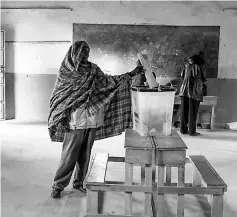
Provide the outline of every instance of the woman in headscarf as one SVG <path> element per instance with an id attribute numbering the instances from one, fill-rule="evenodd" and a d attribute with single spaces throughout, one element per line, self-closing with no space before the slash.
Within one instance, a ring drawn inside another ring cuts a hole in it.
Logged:
<path id="1" fill-rule="evenodd" d="M 181 76 L 183 80 L 180 90 L 180 94 L 178 95 L 181 97 L 180 120 L 180 132 L 183 134 L 188 134 L 191 136 L 196 136 L 201 134 L 197 132 L 196 131 L 196 123 L 198 111 L 200 103 L 201 102 L 203 101 L 203 85 L 206 80 L 205 74 L 205 68 L 200 66 L 197 62 L 196 64 L 195 59 L 189 58 L 185 65 L 184 69 L 182 71 Z"/>
<path id="2" fill-rule="evenodd" d="M 121 134 L 127 128 L 132 128 L 131 103 L 131 95 L 130 88 L 132 77 L 144 70 L 139 61 L 135 70 L 124 74 L 116 76 L 105 75 L 97 65 L 88 61 L 90 49 L 89 45 L 84 41 L 76 41 L 69 49 L 61 65 L 50 101 L 50 110 L 48 120 L 48 127 L 51 140 L 57 142 L 63 142 L 62 152 L 60 164 L 54 179 L 53 189 L 51 195 L 54 198 L 60 198 L 60 194 L 69 183 L 74 169 L 76 167 L 73 183 L 73 187 L 83 192 L 87 192 L 83 187 L 83 181 L 87 172 L 90 159 L 91 151 L 95 139 L 102 139 Z"/>

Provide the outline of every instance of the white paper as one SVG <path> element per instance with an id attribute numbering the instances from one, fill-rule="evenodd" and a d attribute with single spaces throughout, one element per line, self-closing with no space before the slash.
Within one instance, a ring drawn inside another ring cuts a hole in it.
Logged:
<path id="1" fill-rule="evenodd" d="M 145 70 L 145 74 L 147 81 L 147 82 L 150 88 L 158 87 L 158 85 L 154 76 L 153 76 L 151 67 L 149 62 L 148 57 L 146 54 L 142 53 L 138 53 L 137 55 L 141 63 L 145 69 L 146 71 Z"/>

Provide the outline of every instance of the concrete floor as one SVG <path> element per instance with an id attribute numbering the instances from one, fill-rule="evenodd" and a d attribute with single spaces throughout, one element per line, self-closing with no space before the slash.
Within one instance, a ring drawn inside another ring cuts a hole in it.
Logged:
<path id="1" fill-rule="evenodd" d="M 2 206 L 2 217 L 51 217 L 55 216 L 60 217 L 80 217 L 84 215 L 86 208 L 86 200 L 85 195 L 76 190 L 72 189 L 71 183 L 62 194 L 63 197 L 59 200 L 55 200 L 50 197 L 52 181 L 59 162 L 61 151 L 61 143 L 51 143 L 48 136 L 47 126 L 43 123 L 22 123 L 14 121 L 5 121 L 0 123 L 1 131 L 1 188 L 2 198 L 1 202 Z M 236 198 L 237 192 L 237 131 L 232 131 L 220 130 L 212 132 L 203 129 L 201 137 L 192 137 L 184 136 L 182 137 L 188 148 L 188 154 L 204 154 L 216 170 L 228 185 L 228 190 L 224 197 L 224 217 L 237 217 L 237 202 Z M 205 217 L 210 216 L 210 208 L 203 197 L 197 197 L 190 195 L 185 197 L 185 216 L 196 217 Z M 93 152 L 100 152 L 109 153 L 114 156 L 124 156 L 124 149 L 123 147 L 124 135 L 123 135 L 95 142 Z M 123 213 L 123 193 L 107 193 L 100 197 L 100 211 L 107 213 Z M 144 196 L 140 194 L 134 194 L 134 203 L 133 212 L 138 215 L 142 216 L 144 207 L 143 209 Z M 176 196 L 168 196 L 166 200 L 165 208 L 166 216 L 175 216 Z M 124 179 L 123 166 L 118 165 L 109 165 L 110 169 L 108 175 L 114 179 Z M 186 180 L 190 178 L 189 171 L 186 176 Z M 135 180 L 139 174 L 135 172 Z"/>

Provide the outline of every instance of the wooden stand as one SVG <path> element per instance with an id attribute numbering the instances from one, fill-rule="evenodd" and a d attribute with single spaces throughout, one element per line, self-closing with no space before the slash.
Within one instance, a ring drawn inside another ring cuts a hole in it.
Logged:
<path id="1" fill-rule="evenodd" d="M 138 135 L 135 131 L 131 130 L 127 130 L 125 136 L 125 147 L 126 151 L 125 160 L 125 173 L 129 173 L 128 167 L 131 167 L 130 164 L 147 164 L 147 170 L 152 170 L 152 165 L 158 165 L 158 186 L 160 187 L 164 186 L 165 166 L 167 167 L 166 174 L 166 179 L 168 183 L 171 182 L 171 167 L 178 167 L 178 187 L 184 187 L 185 169 L 186 151 L 187 147 L 182 140 L 176 131 L 172 130 L 171 136 L 164 136 L 142 137 Z M 155 200 L 151 202 L 154 204 L 153 210 L 153 214 L 162 217 L 164 216 L 163 212 L 164 196 L 164 192 L 159 192 L 159 188 L 157 188 L 157 192 L 153 192 L 153 198 Z M 184 210 L 184 195 L 179 193 L 178 198 L 178 205 L 177 216 L 183 216 Z M 151 178 L 149 182 L 155 183 L 154 179 L 156 170 L 153 167 L 153 181 Z M 132 177 L 131 174 L 126 178 L 130 179 Z M 126 179 L 127 183 L 131 183 L 131 181 Z M 151 198 L 147 198 L 148 201 Z M 148 204 L 148 202 L 145 203 Z"/>
<path id="2" fill-rule="evenodd" d="M 179 136 L 176 131 L 172 131 L 172 136 L 141 137 L 135 132 L 131 130 L 127 130 L 125 136 L 125 145 L 126 153 L 125 158 L 121 157 L 109 157 L 108 154 L 96 154 L 92 159 L 91 167 L 84 182 L 84 187 L 87 188 L 87 212 L 86 216 L 108 216 L 121 217 L 134 216 L 132 210 L 132 192 L 144 192 L 145 196 L 144 212 L 144 216 L 156 216 L 160 217 L 165 216 L 163 208 L 164 200 L 164 194 L 177 194 L 177 217 L 184 217 L 184 194 L 197 194 L 212 195 L 211 203 L 212 217 L 223 217 L 223 193 L 227 190 L 227 186 L 204 156 L 198 155 L 186 159 L 186 151 L 187 147 Z M 124 215 L 98 214 L 98 191 L 119 191 L 125 193 L 124 203 L 125 201 Z M 125 178 L 124 182 L 114 182 L 105 181 L 108 161 L 117 162 L 125 162 Z M 193 164 L 193 183 L 185 183 L 185 166 L 188 162 Z M 138 164 L 141 168 L 141 183 L 133 183 L 133 166 Z M 178 167 L 178 183 L 173 183 L 171 177 L 173 167 Z M 156 168 L 158 168 L 158 179 L 156 183 Z"/>

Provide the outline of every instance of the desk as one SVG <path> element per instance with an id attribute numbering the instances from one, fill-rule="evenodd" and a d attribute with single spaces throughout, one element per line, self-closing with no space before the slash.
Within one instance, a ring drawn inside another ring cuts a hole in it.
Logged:
<path id="1" fill-rule="evenodd" d="M 125 155 L 125 183 L 128 185 L 132 185 L 133 181 L 133 165 L 135 164 L 141 165 L 141 173 L 145 175 L 145 180 L 142 181 L 147 187 L 154 186 L 155 182 L 156 172 L 156 166 L 158 166 L 158 178 L 157 191 L 152 193 L 152 197 L 148 192 L 145 197 L 145 203 L 146 207 L 145 216 L 151 216 L 151 213 L 149 213 L 149 207 L 152 206 L 153 208 L 153 213 L 157 212 L 156 216 L 162 217 L 164 210 L 164 192 L 160 193 L 158 190 L 158 186 L 161 187 L 167 185 L 171 185 L 171 167 L 178 167 L 178 187 L 184 187 L 185 177 L 185 173 L 186 151 L 187 147 L 179 135 L 176 130 L 172 129 L 172 132 L 170 136 L 163 136 L 161 135 L 148 137 L 144 136 L 140 136 L 139 134 L 132 130 L 126 130 L 125 135 L 125 146 L 124 146 L 126 150 Z M 127 191 L 125 198 L 125 211 L 127 215 L 132 215 L 132 193 Z M 184 194 L 178 194 L 178 205 L 177 216 L 183 216 L 184 210 Z M 166 183 L 164 183 L 165 173 L 165 166 L 166 168 Z"/>
<path id="2" fill-rule="evenodd" d="M 212 106 L 211 114 L 210 127 L 212 129 L 214 129 L 214 124 L 215 112 L 215 108 L 217 104 L 217 101 L 218 97 L 216 96 L 204 96 L 203 100 L 204 101 L 200 103 L 200 105 L 211 106 Z M 181 104 L 181 101 L 179 96 L 175 96 L 174 104 Z"/>

